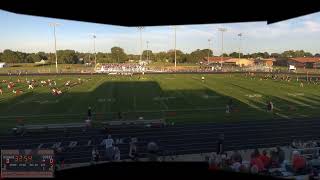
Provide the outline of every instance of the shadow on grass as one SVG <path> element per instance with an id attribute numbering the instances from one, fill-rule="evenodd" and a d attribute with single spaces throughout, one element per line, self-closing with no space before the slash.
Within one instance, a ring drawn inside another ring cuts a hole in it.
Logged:
<path id="1" fill-rule="evenodd" d="M 260 100 L 247 98 L 247 102 L 243 102 L 230 96 L 224 95 L 204 86 L 197 89 L 187 89 L 171 90 L 162 89 L 156 81 L 125 81 L 107 81 L 99 85 L 92 92 L 72 92 L 72 89 L 80 85 L 71 88 L 71 92 L 65 92 L 60 96 L 53 96 L 48 88 L 48 93 L 41 93 L 36 91 L 25 93 L 10 99 L 0 104 L 0 112 L 3 116 L 0 118 L 2 127 L 14 126 L 18 120 L 22 120 L 28 123 L 38 124 L 53 123 L 76 122 L 83 122 L 86 118 L 88 105 L 92 107 L 95 121 L 117 120 L 119 117 L 119 111 L 124 119 L 135 120 L 140 118 L 147 119 L 164 118 L 171 122 L 218 122 L 248 120 L 259 120 L 286 117 L 281 115 L 299 114 L 301 110 L 291 106 L 297 106 L 301 103 L 306 103 L 310 104 L 310 101 L 293 98 L 294 102 L 275 96 L 267 95 L 255 90 L 235 84 L 231 84 L 238 89 L 242 89 L 249 93 L 262 95 Z M 275 114 L 266 112 L 266 100 L 271 100 L 275 106 Z M 226 113 L 226 106 L 230 99 L 233 101 L 234 111 L 231 113 Z M 306 109 L 302 112 L 306 115 Z"/>

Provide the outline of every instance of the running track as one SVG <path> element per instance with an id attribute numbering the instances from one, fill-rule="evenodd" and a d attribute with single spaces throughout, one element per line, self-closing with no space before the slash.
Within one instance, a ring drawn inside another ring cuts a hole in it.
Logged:
<path id="1" fill-rule="evenodd" d="M 142 154 L 146 154 L 146 146 L 148 142 L 155 141 L 159 146 L 160 150 L 163 155 L 174 154 L 185 154 L 215 152 L 217 144 L 217 138 L 220 133 L 224 133 L 225 139 L 225 150 L 245 149 L 269 147 L 289 145 L 293 138 L 305 140 L 318 139 L 320 135 L 320 121 L 317 119 L 293 119 L 289 120 L 252 121 L 233 123 L 229 123 L 183 124 L 160 128 L 137 128 L 111 129 L 111 134 L 114 139 L 119 138 L 137 137 L 138 141 L 138 151 Z M 0 136 L 0 149 L 21 149 L 36 148 L 43 142 L 42 148 L 50 148 L 54 142 L 62 142 L 61 146 L 67 147 L 71 141 L 77 141 L 78 145 L 72 148 L 68 148 L 62 153 L 65 158 L 65 163 L 74 163 L 87 162 L 91 160 L 91 154 L 92 146 L 88 145 L 88 140 L 93 139 L 98 145 L 107 135 L 106 131 L 99 129 L 92 129 L 86 132 L 79 130 L 65 132 L 53 131 L 45 133 L 29 133 L 24 136 L 4 135 Z M 122 144 L 116 145 L 120 148 L 121 154 L 121 159 L 127 158 L 129 149 L 128 141 L 124 140 Z M 101 154 L 103 154 L 104 146 L 100 145 L 99 148 Z"/>

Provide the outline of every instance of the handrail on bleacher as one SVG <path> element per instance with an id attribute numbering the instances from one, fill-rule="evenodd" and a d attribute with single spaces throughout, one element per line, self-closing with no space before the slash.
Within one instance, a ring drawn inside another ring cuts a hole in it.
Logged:
<path id="1" fill-rule="evenodd" d="M 87 124 L 85 123 L 66 123 L 62 124 L 46 124 L 28 125 L 19 125 L 15 128 L 14 129 L 17 133 L 21 133 L 23 134 L 27 132 L 37 131 L 41 130 L 45 131 L 50 130 L 57 130 L 61 129 L 66 130 L 69 128 L 83 128 L 87 127 Z"/>
<path id="2" fill-rule="evenodd" d="M 124 125 L 122 126 L 135 125 L 143 125 L 147 126 L 158 125 L 164 125 L 166 124 L 165 119 L 161 118 L 159 119 L 155 119 L 145 120 L 141 119 L 137 120 L 123 120 L 111 121 L 107 121 L 101 122 L 101 124 L 109 126 L 119 126 Z"/>

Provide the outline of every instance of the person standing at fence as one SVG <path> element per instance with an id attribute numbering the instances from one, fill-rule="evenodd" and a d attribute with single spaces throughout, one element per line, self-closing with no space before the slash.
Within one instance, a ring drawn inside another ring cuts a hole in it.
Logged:
<path id="1" fill-rule="evenodd" d="M 223 148 L 224 138 L 224 134 L 220 134 L 219 137 L 217 145 L 217 154 L 219 155 L 223 153 Z"/>
<path id="2" fill-rule="evenodd" d="M 273 110 L 273 103 L 270 101 L 268 101 L 267 106 L 267 110 L 268 112 L 272 112 Z"/>
<path id="3" fill-rule="evenodd" d="M 99 160 L 99 152 L 97 148 L 98 147 L 93 147 L 92 152 L 92 161 L 94 164 L 98 162 Z"/>
<path id="4" fill-rule="evenodd" d="M 123 116 L 122 118 L 122 113 L 120 112 L 118 112 L 118 119 L 121 120 L 122 120 Z"/>
<path id="5" fill-rule="evenodd" d="M 90 105 L 88 108 L 87 115 L 89 120 L 93 119 L 92 118 L 92 111 Z"/>
<path id="6" fill-rule="evenodd" d="M 129 143 L 129 157 L 133 160 L 137 160 L 137 147 L 135 143 L 134 138 L 131 138 L 131 141 Z"/>
<path id="7" fill-rule="evenodd" d="M 106 139 L 104 139 L 106 155 L 107 159 L 107 160 L 111 161 L 109 160 L 113 160 L 114 152 L 113 146 L 114 142 L 114 141 L 111 136 L 112 135 L 108 135 L 108 138 Z"/>
<path id="8" fill-rule="evenodd" d="M 113 155 L 114 153 L 113 157 L 113 160 L 116 161 L 120 161 L 121 157 L 120 149 L 116 146 L 113 147 L 113 153 L 114 151 Z"/>

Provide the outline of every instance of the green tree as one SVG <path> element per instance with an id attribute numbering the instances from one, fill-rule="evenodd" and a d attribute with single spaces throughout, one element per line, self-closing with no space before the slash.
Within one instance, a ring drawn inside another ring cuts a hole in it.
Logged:
<path id="1" fill-rule="evenodd" d="M 233 52 L 229 54 L 229 57 L 235 58 L 239 58 L 239 53 L 237 52 Z M 240 57 L 243 58 L 245 58 L 245 56 L 241 53 L 240 52 Z"/>
<path id="2" fill-rule="evenodd" d="M 43 59 L 41 57 L 39 54 L 31 53 L 32 54 L 28 54 L 26 58 L 26 62 L 31 63 L 38 62 Z"/>
<path id="3" fill-rule="evenodd" d="M 76 52 L 73 50 L 59 50 L 57 51 L 58 59 L 58 63 L 74 64 L 78 63 L 78 59 L 79 60 L 77 56 L 76 57 Z"/>
<path id="4" fill-rule="evenodd" d="M 277 53 L 272 53 L 271 52 L 270 57 L 274 58 L 278 58 L 282 55 L 281 54 Z"/>
<path id="5" fill-rule="evenodd" d="M 180 50 L 176 50 L 176 57 L 177 63 L 182 63 L 186 62 L 186 57 L 182 51 Z M 174 58 L 175 60 L 175 52 L 174 50 L 170 50 L 168 51 L 169 61 L 173 63 L 175 62 Z"/>
<path id="6" fill-rule="evenodd" d="M 142 54 L 142 58 L 146 60 L 146 59 L 150 60 L 154 60 L 154 55 L 152 51 L 150 50 L 144 50 Z"/>
<path id="7" fill-rule="evenodd" d="M 198 49 L 194 51 L 189 54 L 186 54 L 187 62 L 192 62 L 190 63 L 198 62 L 203 59 L 209 56 L 212 57 L 213 53 L 212 50 L 208 49 L 201 49 L 203 50 Z"/>
<path id="8" fill-rule="evenodd" d="M 126 54 L 122 48 L 118 47 L 112 47 L 111 50 L 111 58 L 115 61 L 113 62 L 122 63 L 128 60 L 128 58 Z"/>
<path id="9" fill-rule="evenodd" d="M 168 60 L 169 60 L 169 56 L 171 56 L 166 52 L 165 52 L 161 51 L 163 52 L 159 52 L 155 54 L 155 61 L 157 61 L 161 62 L 162 60 L 162 62 Z"/>
<path id="10" fill-rule="evenodd" d="M 20 58 L 17 53 L 11 50 L 7 49 L 3 51 L 2 56 L 2 60 L 7 63 L 18 63 L 20 62 Z"/>
<path id="11" fill-rule="evenodd" d="M 47 54 L 44 52 L 38 52 L 37 54 L 40 58 L 42 60 L 48 60 L 48 54 Z"/>

